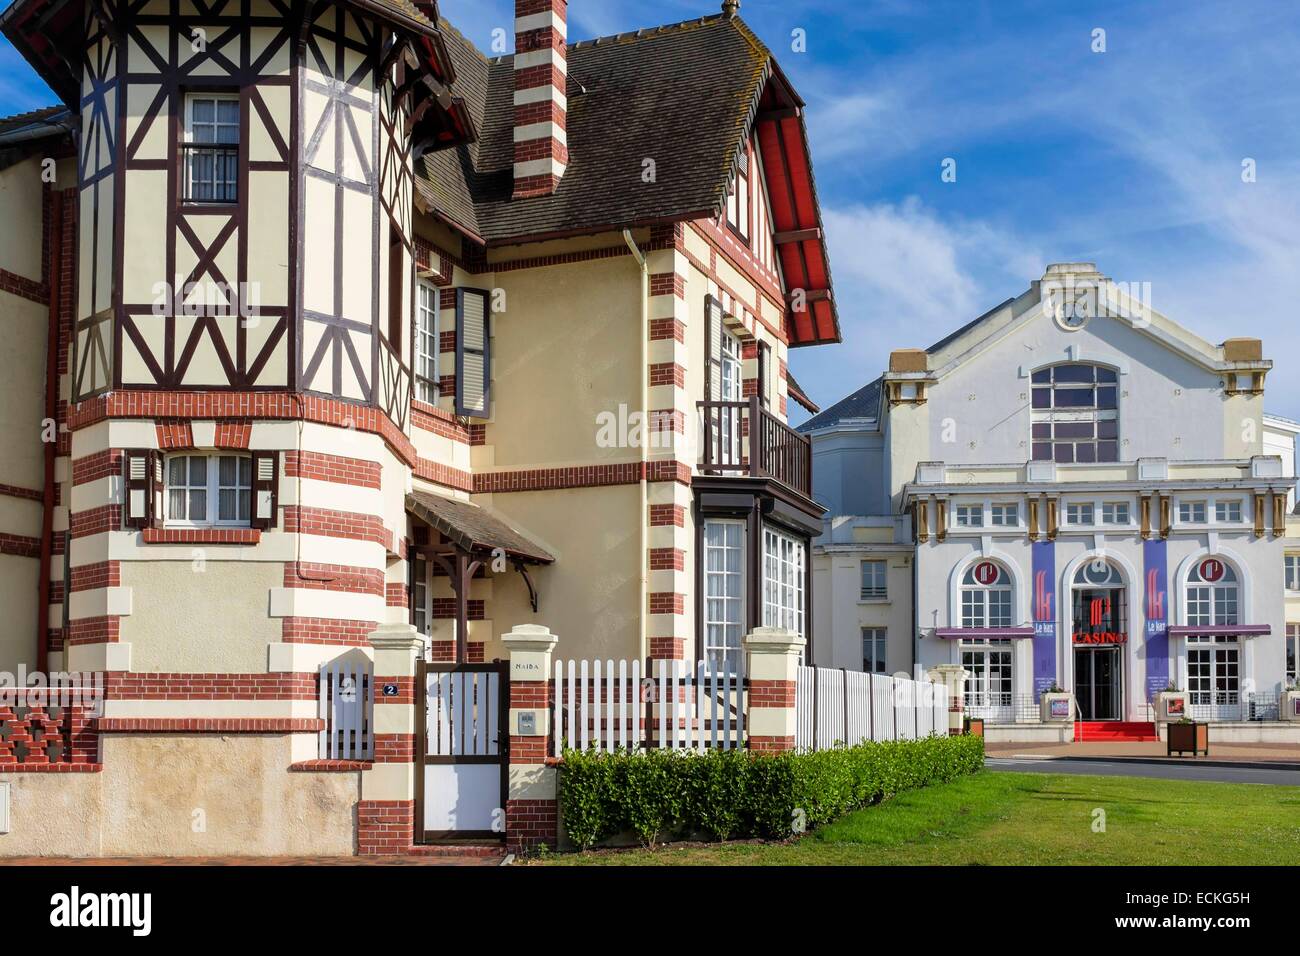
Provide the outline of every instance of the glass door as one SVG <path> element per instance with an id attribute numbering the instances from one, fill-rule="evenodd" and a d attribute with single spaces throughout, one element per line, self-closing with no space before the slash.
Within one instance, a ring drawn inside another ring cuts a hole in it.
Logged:
<path id="1" fill-rule="evenodd" d="M 1075 650 L 1075 693 L 1082 720 L 1121 720 L 1122 697 L 1121 686 L 1121 665 L 1118 648 L 1090 648 Z"/>

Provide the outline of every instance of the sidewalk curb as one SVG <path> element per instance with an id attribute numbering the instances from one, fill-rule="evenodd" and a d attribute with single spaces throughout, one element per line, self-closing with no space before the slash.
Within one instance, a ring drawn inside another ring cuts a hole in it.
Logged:
<path id="1" fill-rule="evenodd" d="M 986 760 L 995 759 L 1033 760 L 1046 762 L 1059 761 L 1072 761 L 1106 763 L 1129 763 L 1159 765 L 1226 767 L 1232 768 L 1251 769 L 1300 771 L 1300 761 L 1244 761 L 1213 759 L 1199 759 L 1187 760 L 1183 758 L 1136 756 L 1064 755 L 1011 755 L 1003 756 L 986 754 Z"/>

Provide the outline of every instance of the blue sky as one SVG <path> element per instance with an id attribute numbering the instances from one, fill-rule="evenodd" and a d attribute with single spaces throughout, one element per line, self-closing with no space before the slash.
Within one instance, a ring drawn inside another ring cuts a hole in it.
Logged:
<path id="1" fill-rule="evenodd" d="M 1300 320 L 1300 14 L 1288 3 L 1248 0 L 1221 2 L 906 2 L 902 0 L 743 0 L 741 14 L 768 44 L 808 104 L 808 120 L 845 344 L 796 350 L 791 368 L 816 401 L 828 405 L 879 374 L 892 348 L 927 345 L 1024 287 L 1050 262 L 1087 260 L 1118 281 L 1150 283 L 1153 306 L 1213 342 L 1240 335 L 1259 336 L 1276 365 L 1268 386 L 1268 410 L 1300 420 L 1300 381 L 1294 357 Z M 570 38 L 583 39 L 716 12 L 715 0 L 570 0 Z M 442 11 L 486 51 L 496 28 L 512 33 L 513 0 L 442 0 Z M 52 102 L 52 97 L 9 46 L 0 46 L 0 115 Z M 943 159 L 956 159 L 957 182 L 941 182 Z M 1244 159 L 1255 160 L 1256 182 L 1242 182 Z M 806 31 L 806 53 L 791 49 L 795 29 Z M 1105 52 L 1092 52 L 1097 29 L 1105 30 Z"/>

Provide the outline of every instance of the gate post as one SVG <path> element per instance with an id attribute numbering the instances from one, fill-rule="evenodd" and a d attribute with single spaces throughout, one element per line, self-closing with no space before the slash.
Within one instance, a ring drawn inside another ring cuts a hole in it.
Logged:
<path id="1" fill-rule="evenodd" d="M 371 690 L 374 696 L 373 725 L 375 748 L 373 766 L 361 773 L 361 797 L 357 809 L 357 850 L 359 855 L 391 855 L 411 852 L 416 838 L 416 742 L 418 690 L 415 677 L 423 641 L 413 624 L 383 624 L 368 635 L 374 654 L 374 673 Z"/>
<path id="2" fill-rule="evenodd" d="M 554 848 L 558 844 L 557 768 L 546 763 L 550 733 L 550 679 L 553 673 L 552 656 L 558 639 L 545 626 L 523 623 L 501 637 L 509 655 L 509 757 L 506 820 L 507 849 L 511 852 L 529 851 L 542 843 Z"/>
<path id="3" fill-rule="evenodd" d="M 797 670 L 806 639 L 792 631 L 780 628 L 757 627 L 745 637 L 744 644 L 749 660 L 748 676 L 749 682 L 747 731 L 749 748 L 754 751 L 786 751 L 795 749 L 797 723 L 796 716 Z"/>

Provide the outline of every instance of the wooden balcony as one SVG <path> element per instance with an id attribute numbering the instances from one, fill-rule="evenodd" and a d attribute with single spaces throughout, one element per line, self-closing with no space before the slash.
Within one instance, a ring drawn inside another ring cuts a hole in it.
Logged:
<path id="1" fill-rule="evenodd" d="M 698 469 L 702 474 L 772 479 L 811 500 L 811 446 L 809 438 L 795 431 L 764 408 L 757 396 L 746 401 L 714 401 L 697 403 L 701 421 L 702 447 Z"/>

